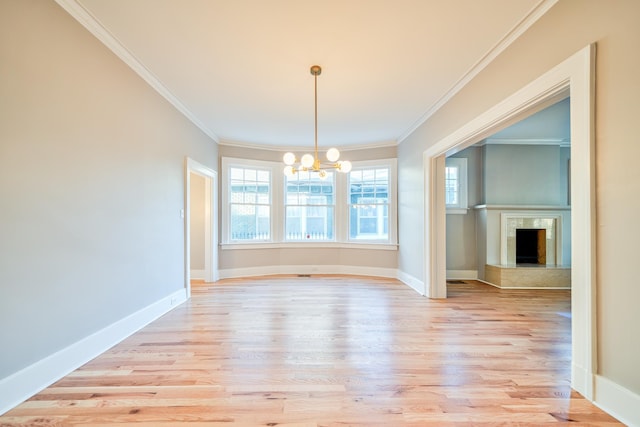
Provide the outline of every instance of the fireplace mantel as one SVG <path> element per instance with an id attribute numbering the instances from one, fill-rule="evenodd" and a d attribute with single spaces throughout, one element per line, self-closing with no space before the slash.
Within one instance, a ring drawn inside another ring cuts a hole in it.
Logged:
<path id="1" fill-rule="evenodd" d="M 519 210 L 523 211 L 532 210 L 563 211 L 570 211 L 572 207 L 565 205 L 566 206 L 556 205 L 501 205 L 481 204 L 473 207 L 474 209 L 481 210 Z"/>

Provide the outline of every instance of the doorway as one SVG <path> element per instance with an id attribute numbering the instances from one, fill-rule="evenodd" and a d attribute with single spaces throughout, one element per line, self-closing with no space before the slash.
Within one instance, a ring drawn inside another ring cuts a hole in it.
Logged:
<path id="1" fill-rule="evenodd" d="M 185 249 L 185 287 L 187 291 L 187 298 L 191 297 L 191 285 L 192 273 L 196 274 L 198 279 L 202 279 L 206 282 L 216 282 L 219 278 L 218 268 L 217 219 L 217 173 L 211 169 L 189 158 L 186 158 L 185 171 Z"/>
<path id="2" fill-rule="evenodd" d="M 540 110 L 570 95 L 572 147 L 571 182 L 581 184 L 571 186 L 572 256 L 572 387 L 589 399 L 594 399 L 593 380 L 596 370 L 595 326 L 596 322 L 595 299 L 595 188 L 594 133 L 595 44 L 583 49 L 490 109 L 432 146 L 424 152 L 425 204 L 425 239 L 424 243 L 425 263 L 425 295 L 434 298 L 446 298 L 446 252 L 445 157 L 463 149 L 518 120 L 524 116 Z"/>

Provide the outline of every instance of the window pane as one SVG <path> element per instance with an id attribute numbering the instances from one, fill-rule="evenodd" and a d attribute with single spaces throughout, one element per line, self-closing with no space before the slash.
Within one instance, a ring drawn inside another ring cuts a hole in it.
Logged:
<path id="1" fill-rule="evenodd" d="M 445 194 L 446 204 L 458 204 L 458 190 L 459 186 L 458 179 L 458 167 L 447 166 L 445 169 Z"/>
<path id="2" fill-rule="evenodd" d="M 362 169 L 349 173 L 349 202 L 350 206 L 349 213 L 349 235 L 351 239 L 387 240 L 389 238 L 388 231 L 389 227 L 388 208 L 389 168 L 378 168 L 374 169 Z"/>
<path id="3" fill-rule="evenodd" d="M 327 206 L 288 206 L 286 209 L 286 240 L 333 240 L 333 216 L 334 211 L 333 207 Z"/>
<path id="4" fill-rule="evenodd" d="M 297 241 L 312 240 L 334 240 L 334 182 L 335 176 L 333 172 L 328 171 L 326 179 L 321 179 L 316 173 L 299 173 L 292 177 L 287 177 L 285 198 L 286 202 L 285 211 L 286 222 L 285 227 L 285 239 Z"/>
<path id="5" fill-rule="evenodd" d="M 269 170 L 250 168 L 230 167 L 229 172 L 230 177 L 229 200 L 230 204 L 229 219 L 229 231 L 231 240 L 270 240 L 271 220 L 271 197 L 270 184 L 271 174 Z"/>
<path id="6" fill-rule="evenodd" d="M 230 168 L 230 180 L 233 181 L 243 181 L 244 179 L 244 169 L 238 168 L 232 168 L 234 167 Z"/>
<path id="7" fill-rule="evenodd" d="M 251 181 L 255 182 L 257 179 L 257 171 L 253 169 L 244 169 L 245 175 L 244 179 L 246 180 L 244 181 Z"/>

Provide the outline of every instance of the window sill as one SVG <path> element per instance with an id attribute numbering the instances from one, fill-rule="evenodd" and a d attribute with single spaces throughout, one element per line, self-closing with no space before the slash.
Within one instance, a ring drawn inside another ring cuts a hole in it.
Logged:
<path id="1" fill-rule="evenodd" d="M 446 210 L 446 214 L 467 214 L 468 210 L 467 208 L 447 208 Z"/>
<path id="2" fill-rule="evenodd" d="M 390 243 L 369 243 L 335 242 L 291 242 L 269 243 L 263 242 L 261 243 L 223 243 L 219 245 L 222 250 L 239 250 L 262 249 L 293 249 L 297 248 L 316 249 L 329 248 L 375 250 L 381 250 L 398 251 L 398 245 Z"/>

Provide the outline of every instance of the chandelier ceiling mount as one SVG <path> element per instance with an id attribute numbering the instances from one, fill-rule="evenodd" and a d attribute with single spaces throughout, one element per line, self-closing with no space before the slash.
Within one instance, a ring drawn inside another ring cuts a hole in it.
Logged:
<path id="1" fill-rule="evenodd" d="M 299 161 L 294 153 L 288 152 L 282 157 L 285 164 L 284 173 L 287 176 L 293 176 L 300 171 L 309 172 L 317 172 L 320 178 L 326 178 L 327 174 L 326 171 L 334 169 L 341 172 L 346 173 L 350 172 L 352 168 L 351 162 L 347 160 L 339 161 L 340 153 L 338 149 L 334 148 L 330 148 L 326 153 L 327 162 L 321 162 L 318 153 L 318 114 L 317 77 L 322 73 L 322 68 L 316 64 L 310 67 L 310 72 L 314 77 L 314 127 L 315 131 L 314 138 L 314 154 L 304 154 Z"/>

